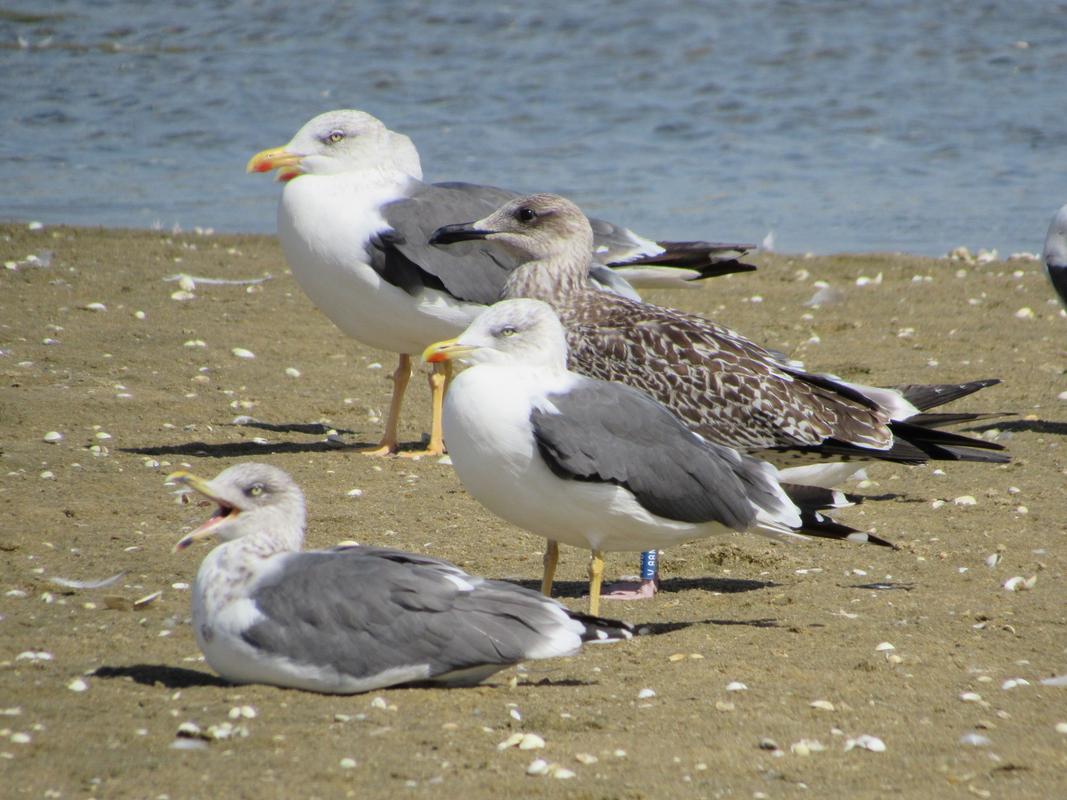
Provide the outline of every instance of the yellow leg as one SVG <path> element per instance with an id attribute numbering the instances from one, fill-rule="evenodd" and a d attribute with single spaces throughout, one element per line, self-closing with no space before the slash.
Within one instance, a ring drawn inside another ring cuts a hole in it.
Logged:
<path id="1" fill-rule="evenodd" d="M 599 605 L 604 566 L 603 557 L 603 552 L 598 550 L 593 550 L 589 567 L 589 613 L 594 616 L 599 616 Z"/>
<path id="2" fill-rule="evenodd" d="M 547 597 L 551 597 L 555 570 L 558 562 L 559 550 L 558 542 L 554 540 L 548 539 L 546 545 L 546 549 L 543 560 L 544 568 L 541 590 L 543 595 Z"/>
<path id="3" fill-rule="evenodd" d="M 384 434 L 376 449 L 366 451 L 366 455 L 383 456 L 396 454 L 399 448 L 398 431 L 402 400 L 411 375 L 411 357 L 407 354 L 400 354 L 397 368 L 393 374 L 394 386 Z"/>
<path id="4" fill-rule="evenodd" d="M 448 361 L 441 364 L 434 364 L 429 379 L 431 393 L 432 415 L 430 440 L 426 449 L 422 450 L 400 453 L 405 456 L 439 456 L 445 453 L 442 425 L 442 416 L 444 396 L 453 374 L 453 364 Z"/>

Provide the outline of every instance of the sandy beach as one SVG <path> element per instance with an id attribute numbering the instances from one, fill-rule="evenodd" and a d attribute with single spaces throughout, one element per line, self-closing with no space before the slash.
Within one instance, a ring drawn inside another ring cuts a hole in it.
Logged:
<path id="1" fill-rule="evenodd" d="M 824 371 L 869 384 L 932 383 L 996 377 L 1004 382 L 956 404 L 956 408 L 1013 413 L 968 427 L 1009 447 L 1012 464 L 873 465 L 859 492 L 871 498 L 837 517 L 899 544 L 899 550 L 833 543 L 781 546 L 749 534 L 695 543 L 665 552 L 663 590 L 653 601 L 606 605 L 606 614 L 659 627 L 657 634 L 503 672 L 473 690 L 398 689 L 346 697 L 223 683 L 203 663 L 189 627 L 189 588 L 206 545 L 174 555 L 172 545 L 210 512 L 177 501 L 162 479 L 179 465 L 209 477 L 238 460 L 264 460 L 290 471 L 308 495 L 310 548 L 351 540 L 433 554 L 475 573 L 537 586 L 543 542 L 496 519 L 465 494 L 450 466 L 434 459 L 370 458 L 359 451 L 380 436 L 395 357 L 343 338 L 295 286 L 274 238 L 6 225 L 0 227 L 0 362 L 0 794 L 14 798 L 380 797 L 777 798 L 806 797 L 1067 797 L 1067 686 L 1041 682 L 1067 673 L 1066 515 L 1067 323 L 1036 261 L 973 263 L 902 256 L 756 256 L 759 272 L 710 281 L 697 290 L 650 293 L 649 300 L 703 313 Z M 565 603 L 582 609 L 587 553 L 564 548 L 557 583 Z M 408 390 L 402 433 L 412 448 L 429 430 L 428 392 L 420 375 Z M 544 749 L 497 748 L 516 731 L 543 736 Z M 52 579 L 96 580 L 126 573 L 105 589 L 71 589 Z M 612 577 L 636 570 L 637 554 L 618 554 L 607 562 Z M 820 280 L 832 287 L 832 303 L 808 307 Z M 210 284 L 194 278 L 259 279 L 259 284 Z M 537 757 L 561 768 L 527 775 Z M 174 747 L 186 722 L 202 732 Z"/>

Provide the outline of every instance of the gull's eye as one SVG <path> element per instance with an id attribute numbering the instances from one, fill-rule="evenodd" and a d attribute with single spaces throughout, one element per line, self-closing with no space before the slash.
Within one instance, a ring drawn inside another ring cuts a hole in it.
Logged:
<path id="1" fill-rule="evenodd" d="M 265 490 L 264 484 L 257 483 L 252 485 L 245 490 L 245 494 L 250 497 L 257 497 L 263 494 Z"/>
<path id="2" fill-rule="evenodd" d="M 521 222 L 526 223 L 530 222 L 537 218 L 537 212 L 529 207 L 524 206 L 517 209 L 514 214 L 514 218 Z"/>
<path id="3" fill-rule="evenodd" d="M 518 333 L 517 329 L 512 326 L 506 326 L 499 330 L 499 335 L 503 337 L 509 337 L 514 335 Z"/>
<path id="4" fill-rule="evenodd" d="M 328 142 L 332 144 L 337 144 L 345 139 L 345 135 L 342 131 L 338 130 L 334 130 L 326 137 Z"/>

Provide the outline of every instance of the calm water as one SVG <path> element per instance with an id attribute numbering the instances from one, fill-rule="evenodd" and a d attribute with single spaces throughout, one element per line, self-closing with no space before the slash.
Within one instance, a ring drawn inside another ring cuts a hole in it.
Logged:
<path id="1" fill-rule="evenodd" d="M 755 240 L 772 230 L 781 251 L 897 250 L 938 256 L 956 245 L 1039 251 L 1049 217 L 1067 198 L 1067 4 L 1021 0 L 834 2 L 758 0 L 547 3 L 397 2 L 288 3 L 275 0 L 224 2 L 23 2 L 24 13 L 0 11 L 0 217 L 111 226 L 211 227 L 218 231 L 273 232 L 277 184 L 242 173 L 250 154 L 284 143 L 308 117 L 334 107 L 360 107 L 415 139 L 431 180 L 462 179 L 568 194 L 587 210 L 662 237 Z"/>

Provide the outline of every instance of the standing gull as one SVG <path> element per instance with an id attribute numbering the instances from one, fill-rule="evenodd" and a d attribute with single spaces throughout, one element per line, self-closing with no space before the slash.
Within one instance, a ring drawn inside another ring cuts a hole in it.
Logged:
<path id="1" fill-rule="evenodd" d="M 1042 254 L 1046 273 L 1061 302 L 1067 307 L 1067 205 L 1063 205 L 1052 218 L 1047 234 Z"/>
<path id="2" fill-rule="evenodd" d="M 395 550 L 357 546 L 302 552 L 305 518 L 304 495 L 286 472 L 266 464 L 240 463 L 208 481 L 181 470 L 168 477 L 219 505 L 210 520 L 177 542 L 175 551 L 212 535 L 222 541 L 202 562 L 193 587 L 192 622 L 196 639 L 209 665 L 225 679 L 238 683 L 262 683 L 326 693 L 357 693 L 394 685 L 422 683 L 458 686 L 474 685 L 500 670 L 521 661 L 574 654 L 583 644 L 631 638 L 630 625 L 571 612 L 561 604 L 513 584 L 474 577 L 445 561 Z"/>
<path id="3" fill-rule="evenodd" d="M 491 187 L 460 183 L 424 184 L 418 153 L 409 138 L 388 129 L 376 118 L 359 110 L 338 110 L 319 115 L 304 125 L 287 145 L 258 153 L 248 162 L 248 172 L 276 171 L 285 184 L 278 208 L 278 234 L 285 256 L 298 283 L 317 307 L 346 334 L 372 347 L 400 354 L 385 432 L 376 453 L 397 453 L 400 406 L 411 372 L 411 354 L 418 354 L 429 342 L 459 333 L 485 305 L 500 299 L 508 271 L 520 262 L 503 249 L 481 243 L 453 250 L 428 245 L 430 234 L 444 223 L 485 216 L 516 193 Z M 595 279 L 613 290 L 636 296 L 629 284 L 605 264 L 634 270 L 638 279 L 650 273 L 682 276 L 672 282 L 755 269 L 737 260 L 752 246 L 700 242 L 656 243 L 612 223 L 593 220 L 598 263 L 590 268 Z M 434 411 L 428 453 L 440 453 L 439 410 L 446 374 L 431 375 Z"/>
<path id="4" fill-rule="evenodd" d="M 565 326 L 572 368 L 586 376 L 618 381 L 643 390 L 675 412 L 690 429 L 711 441 L 768 459 L 784 470 L 782 480 L 832 486 L 856 469 L 841 460 L 876 459 L 915 464 L 934 459 L 1006 462 L 1001 445 L 940 430 L 939 414 L 918 414 L 922 409 L 900 391 L 859 386 L 828 375 L 808 373 L 800 365 L 702 317 L 592 289 L 585 270 L 592 244 L 591 228 L 576 205 L 557 195 L 541 194 L 510 201 L 494 213 L 475 222 L 445 226 L 435 232 L 432 241 L 440 244 L 485 238 L 505 246 L 526 263 L 508 275 L 505 295 L 541 299 L 553 306 Z M 997 381 L 981 381 L 942 388 L 941 394 L 908 387 L 928 405 L 984 387 Z M 646 595 L 653 587 L 647 582 L 640 590 Z"/>
<path id="5" fill-rule="evenodd" d="M 779 484 L 775 467 L 693 434 L 669 410 L 643 392 L 622 384 L 589 378 L 566 370 L 567 348 L 564 330 L 552 307 L 542 301 L 521 299 L 500 302 L 483 312 L 460 337 L 430 345 L 422 355 L 430 363 L 459 358 L 474 365 L 457 375 L 445 397 L 443 421 L 445 438 L 456 473 L 469 493 L 497 515 L 548 540 L 542 585 L 543 593 L 550 594 L 560 542 L 590 550 L 590 614 L 598 614 L 605 551 L 639 551 L 735 531 L 749 530 L 776 539 L 802 538 L 806 535 L 889 544 L 794 504 Z"/>

